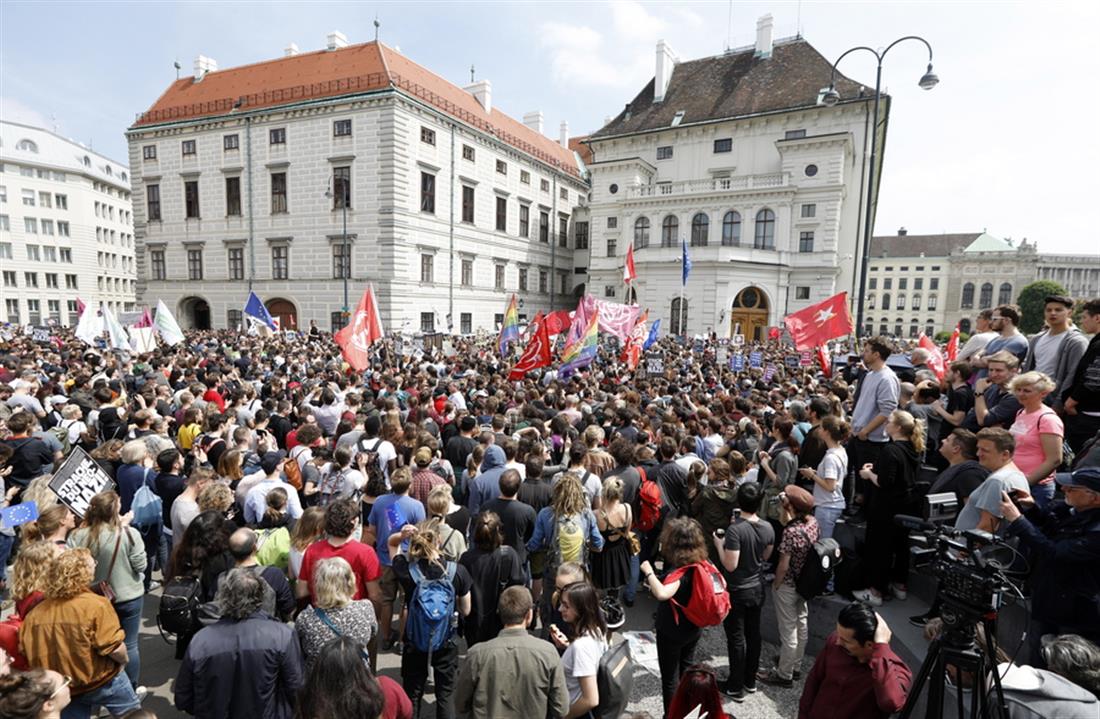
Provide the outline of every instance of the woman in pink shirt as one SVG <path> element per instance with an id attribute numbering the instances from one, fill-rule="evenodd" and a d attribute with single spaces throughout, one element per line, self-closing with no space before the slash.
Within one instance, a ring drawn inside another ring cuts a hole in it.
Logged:
<path id="1" fill-rule="evenodd" d="M 1048 376 L 1040 372 L 1032 371 L 1018 376 L 1010 382 L 1009 387 L 1022 407 L 1010 429 L 1016 443 L 1013 461 L 1026 476 L 1037 505 L 1043 507 L 1054 498 L 1054 474 L 1057 467 L 1062 463 L 1064 431 L 1063 423 L 1054 410 L 1043 403 L 1044 398 L 1055 389 L 1055 382 Z"/>

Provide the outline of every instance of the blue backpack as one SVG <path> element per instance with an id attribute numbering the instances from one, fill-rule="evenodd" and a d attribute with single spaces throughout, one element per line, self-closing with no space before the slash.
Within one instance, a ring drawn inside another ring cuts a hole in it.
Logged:
<path id="1" fill-rule="evenodd" d="M 147 528 L 163 521 L 162 509 L 163 505 L 162 499 L 150 488 L 150 480 L 148 476 L 135 493 L 131 503 L 132 520 L 131 524 L 136 527 Z"/>
<path id="2" fill-rule="evenodd" d="M 416 587 L 410 600 L 410 608 L 407 621 L 407 634 L 409 640 L 418 651 L 428 653 L 439 650 L 453 634 L 454 628 L 452 620 L 455 610 L 455 593 L 453 582 L 457 569 L 456 562 L 446 561 L 444 576 L 434 579 L 426 578 L 415 561 L 409 564 L 409 570 Z"/>

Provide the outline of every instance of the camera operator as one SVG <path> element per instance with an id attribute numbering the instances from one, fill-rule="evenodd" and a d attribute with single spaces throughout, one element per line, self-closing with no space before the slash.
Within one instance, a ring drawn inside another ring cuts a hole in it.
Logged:
<path id="1" fill-rule="evenodd" d="M 912 674 L 905 662 L 892 651 L 889 645 L 892 634 L 884 619 L 864 602 L 853 602 L 840 611 L 834 633 L 830 635 L 807 677 L 799 705 L 798 719 L 824 719 L 828 717 L 844 717 L 848 719 L 884 719 L 897 712 L 905 705 L 912 683 Z"/>
<path id="2" fill-rule="evenodd" d="M 1000 509 L 1008 526 L 1008 535 L 1019 538 L 1021 547 L 1029 551 L 1029 561 L 1032 568 L 1032 617 L 1029 639 L 1033 660 L 1039 660 L 1039 640 L 1043 634 L 1076 633 L 1094 642 L 1100 642 L 1100 574 L 1097 570 L 1100 562 L 1100 468 L 1084 468 L 1067 475 L 1059 475 L 1057 480 L 1064 492 L 1065 501 L 1056 501 L 1040 512 L 1030 497 L 1020 498 L 1015 502 L 1003 492 Z"/>

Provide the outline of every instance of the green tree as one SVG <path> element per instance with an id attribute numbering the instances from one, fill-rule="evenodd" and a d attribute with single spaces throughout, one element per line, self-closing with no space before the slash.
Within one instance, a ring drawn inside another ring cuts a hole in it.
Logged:
<path id="1" fill-rule="evenodd" d="M 1067 295 L 1067 291 L 1061 284 L 1050 280 L 1039 280 L 1026 285 L 1020 292 L 1016 299 L 1021 311 L 1020 331 L 1026 334 L 1032 334 L 1041 330 L 1044 323 L 1044 298 L 1051 295 Z"/>
<path id="2" fill-rule="evenodd" d="M 953 332 L 953 330 L 949 331 L 945 330 L 936 333 L 934 339 L 937 344 L 944 344 L 948 343 Z M 968 340 L 970 335 L 964 332 L 960 332 L 959 344 L 960 348 Z"/>

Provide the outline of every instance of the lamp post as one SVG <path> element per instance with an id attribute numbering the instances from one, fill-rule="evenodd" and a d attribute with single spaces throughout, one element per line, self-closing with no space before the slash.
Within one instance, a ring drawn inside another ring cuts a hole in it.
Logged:
<path id="1" fill-rule="evenodd" d="M 917 84 L 924 90 L 930 90 L 938 84 L 939 78 L 933 71 L 931 45 L 922 37 L 911 35 L 897 39 L 880 52 L 866 46 L 859 46 L 851 48 L 840 55 L 832 67 L 830 86 L 821 99 L 822 104 L 832 108 L 842 99 L 835 85 L 837 67 L 841 60 L 849 54 L 856 51 L 867 51 L 874 55 L 877 61 L 876 79 L 871 136 L 870 172 L 868 173 L 866 211 L 865 217 L 857 304 L 857 317 L 855 331 L 856 338 L 863 332 L 864 320 L 864 308 L 874 210 L 872 200 L 874 196 L 875 176 L 875 165 L 877 154 L 877 135 L 879 111 L 882 64 L 885 57 L 892 48 L 906 40 L 915 40 L 924 44 L 928 50 L 929 57 L 926 71 Z"/>
<path id="2" fill-rule="evenodd" d="M 341 272 L 343 283 L 343 310 L 342 319 L 346 325 L 349 318 L 349 295 L 348 280 L 350 273 L 350 257 L 347 230 L 347 208 L 349 200 L 346 181 L 342 186 L 341 196 L 342 218 L 342 259 Z M 328 188 L 325 193 L 325 197 L 331 199 L 335 197 L 331 181 Z"/>

